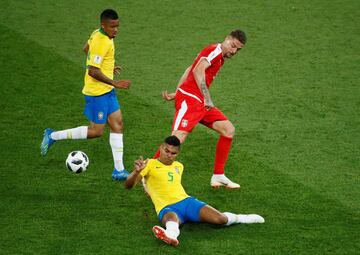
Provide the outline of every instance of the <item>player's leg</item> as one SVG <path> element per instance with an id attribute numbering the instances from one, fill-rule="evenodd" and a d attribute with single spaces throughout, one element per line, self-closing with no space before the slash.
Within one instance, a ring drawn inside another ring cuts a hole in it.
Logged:
<path id="1" fill-rule="evenodd" d="M 205 206 L 200 209 L 200 221 L 212 224 L 230 226 L 228 225 L 243 223 L 241 224 L 263 223 L 265 222 L 264 218 L 259 215 L 255 214 L 236 214 L 228 212 L 226 212 L 222 213 L 217 210 L 214 208 L 208 205 Z"/>
<path id="2" fill-rule="evenodd" d="M 240 188 L 240 185 L 229 180 L 224 174 L 225 166 L 227 161 L 231 146 L 233 138 L 235 134 L 235 128 L 231 122 L 227 118 L 218 108 L 215 107 L 208 111 L 200 123 L 216 131 L 220 136 L 216 148 L 216 152 L 214 166 L 214 173 L 211 179 L 211 186 L 215 188 L 222 186 L 233 189 Z"/>
<path id="3" fill-rule="evenodd" d="M 109 111 L 112 113 L 108 115 L 107 122 L 110 128 L 110 132 L 109 141 L 112 151 L 113 158 L 114 162 L 114 169 L 111 177 L 115 180 L 125 180 L 130 173 L 124 168 L 123 159 L 123 153 L 124 149 L 123 140 L 123 120 L 122 113 L 119 107 L 120 107 L 115 96 L 110 99 L 113 101 L 113 109 Z"/>
<path id="4" fill-rule="evenodd" d="M 179 226 L 180 224 L 180 220 L 177 214 L 167 208 L 166 207 L 165 212 L 161 211 L 158 217 L 162 217 L 161 221 L 165 228 L 163 228 L 160 226 L 153 226 L 152 230 L 155 236 L 165 242 L 171 245 L 176 246 L 180 243 L 177 239 L 177 238 L 180 234 Z"/>
<path id="5" fill-rule="evenodd" d="M 100 137 L 103 133 L 106 121 L 107 108 L 106 95 L 102 96 L 95 97 L 91 96 L 85 96 L 85 100 L 86 102 L 84 110 L 84 114 L 89 118 L 90 123 L 89 127 L 85 126 L 82 126 L 65 130 L 55 131 L 49 128 L 45 129 L 41 146 L 41 153 L 44 157 L 50 148 L 55 142 L 59 140 L 76 139 L 86 139 Z"/>
<path id="6" fill-rule="evenodd" d="M 44 157 L 46 155 L 49 149 L 56 141 L 63 140 L 70 140 L 85 139 L 96 138 L 101 136 L 103 132 L 105 124 L 96 124 L 92 122 L 91 121 L 89 126 L 81 126 L 74 128 L 57 131 L 50 129 L 49 128 L 45 129 L 43 139 L 41 145 L 41 153 Z"/>
<path id="7" fill-rule="evenodd" d="M 216 148 L 216 152 L 214 166 L 214 173 L 211 180 L 211 185 L 216 188 L 224 185 L 228 188 L 240 188 L 239 184 L 233 182 L 226 177 L 224 173 L 226 164 L 230 150 L 233 138 L 235 134 L 235 128 L 232 123 L 228 120 L 219 120 L 221 121 L 216 121 L 212 124 L 211 128 L 220 134 L 217 144 Z"/>

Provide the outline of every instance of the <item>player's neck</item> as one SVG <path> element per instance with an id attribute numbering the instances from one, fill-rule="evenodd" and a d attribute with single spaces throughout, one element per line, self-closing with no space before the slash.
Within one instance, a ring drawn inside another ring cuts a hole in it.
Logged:
<path id="1" fill-rule="evenodd" d="M 103 30 L 105 29 L 101 28 L 100 27 L 99 32 L 107 36 L 111 39 L 113 39 Z"/>
<path id="2" fill-rule="evenodd" d="M 161 157 L 157 158 L 158 161 L 165 165 L 172 165 L 173 162 L 170 163 L 170 164 L 162 161 L 160 158 Z"/>
<path id="3" fill-rule="evenodd" d="M 220 43 L 221 53 L 222 51 L 222 55 L 224 58 L 224 50 L 223 43 Z"/>

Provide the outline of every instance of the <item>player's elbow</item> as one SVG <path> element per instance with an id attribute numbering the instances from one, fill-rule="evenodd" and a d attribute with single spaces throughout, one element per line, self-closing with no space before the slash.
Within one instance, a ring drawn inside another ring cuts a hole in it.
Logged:
<path id="1" fill-rule="evenodd" d="M 88 72 L 89 76 L 90 76 L 94 78 L 98 77 L 97 76 L 98 69 L 92 66 L 88 66 Z"/>
<path id="2" fill-rule="evenodd" d="M 129 181 L 129 179 L 127 179 L 124 183 L 125 188 L 128 189 L 132 189 L 134 185 L 134 184 Z"/>

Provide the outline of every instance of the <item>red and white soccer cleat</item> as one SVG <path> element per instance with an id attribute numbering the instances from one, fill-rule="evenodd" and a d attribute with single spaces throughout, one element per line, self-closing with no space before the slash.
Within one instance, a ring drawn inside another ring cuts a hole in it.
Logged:
<path id="1" fill-rule="evenodd" d="M 153 232 L 156 237 L 161 240 L 168 244 L 173 245 L 171 246 L 176 246 L 180 243 L 179 242 L 176 238 L 169 236 L 169 235 L 166 231 L 166 230 L 159 226 L 154 226 L 152 229 Z"/>
<path id="2" fill-rule="evenodd" d="M 211 183 L 210 183 L 213 188 L 220 188 L 221 186 L 225 186 L 225 188 L 232 189 L 239 189 L 240 187 L 240 185 L 236 183 L 233 182 L 223 174 L 214 174 L 211 179 Z"/>

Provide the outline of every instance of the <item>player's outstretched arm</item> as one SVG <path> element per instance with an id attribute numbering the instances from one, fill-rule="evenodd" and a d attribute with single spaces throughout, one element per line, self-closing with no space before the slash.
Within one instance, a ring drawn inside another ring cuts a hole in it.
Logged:
<path id="1" fill-rule="evenodd" d="M 146 167 L 148 160 L 149 159 L 143 160 L 143 159 L 142 155 L 139 159 L 134 161 L 134 169 L 130 175 L 127 178 L 124 184 L 127 189 L 130 189 L 136 185 L 142 178 L 142 177 L 140 174 L 141 171 Z"/>
<path id="2" fill-rule="evenodd" d="M 174 100 L 176 93 L 177 92 L 172 93 L 168 93 L 168 91 L 166 90 L 162 92 L 162 96 L 164 100 L 169 101 Z M 185 71 L 181 77 L 178 83 L 178 84 L 177 88 L 178 87 L 185 81 L 191 69 L 191 66 L 189 66 Z"/>
<path id="3" fill-rule="evenodd" d="M 162 92 L 162 96 L 164 100 L 169 101 L 174 100 L 176 93 L 168 93 L 168 91 L 166 90 Z"/>

